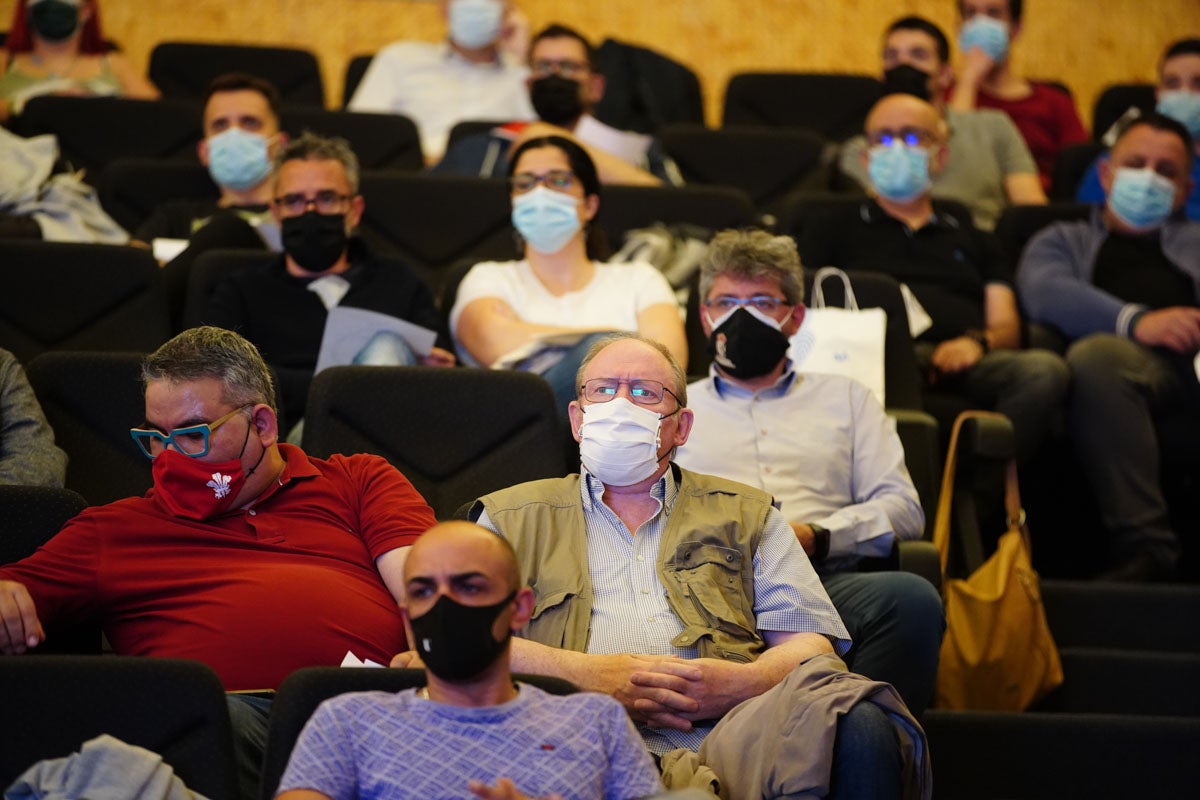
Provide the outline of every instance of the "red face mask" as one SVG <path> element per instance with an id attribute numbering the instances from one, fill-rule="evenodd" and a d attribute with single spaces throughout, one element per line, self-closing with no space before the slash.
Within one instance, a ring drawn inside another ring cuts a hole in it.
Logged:
<path id="1" fill-rule="evenodd" d="M 254 426 L 252 421 L 247 429 L 246 438 L 237 458 L 222 462 L 206 462 L 169 449 L 162 452 L 153 460 L 152 473 L 155 489 L 155 496 L 171 515 L 197 520 L 206 520 L 228 510 L 241 491 L 247 478 L 258 468 L 266 454 L 265 446 L 253 467 L 246 471 L 242 468 L 241 459 L 249 440 L 250 431 Z"/>
<path id="2" fill-rule="evenodd" d="M 156 498 L 172 515 L 197 520 L 208 519 L 227 510 L 241 491 L 246 479 L 239 457 L 223 462 L 207 462 L 170 450 L 165 450 L 153 460 L 152 471 Z"/>

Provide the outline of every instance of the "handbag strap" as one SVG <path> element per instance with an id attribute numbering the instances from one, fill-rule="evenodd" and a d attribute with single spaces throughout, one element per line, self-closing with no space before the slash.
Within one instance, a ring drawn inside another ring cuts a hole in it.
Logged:
<path id="1" fill-rule="evenodd" d="M 823 281 L 830 276 L 838 276 L 843 283 L 845 299 L 844 308 L 857 312 L 859 308 L 853 289 L 851 281 L 846 272 L 839 268 L 830 266 L 821 268 L 814 274 L 811 308 L 825 308 L 826 304 L 823 291 Z"/>
<path id="2" fill-rule="evenodd" d="M 959 439 L 961 430 L 966 420 L 974 418 L 996 418 L 1004 416 L 994 412 L 969 410 L 961 413 L 955 420 L 945 461 L 933 532 L 933 543 L 938 551 L 943 575 L 948 567 L 952 518 L 951 514 Z M 1021 504 L 1017 468 L 1015 458 L 1009 458 L 1005 470 L 1005 505 L 1008 529 L 1020 531 L 1027 553 L 1032 553 L 1025 512 Z"/>

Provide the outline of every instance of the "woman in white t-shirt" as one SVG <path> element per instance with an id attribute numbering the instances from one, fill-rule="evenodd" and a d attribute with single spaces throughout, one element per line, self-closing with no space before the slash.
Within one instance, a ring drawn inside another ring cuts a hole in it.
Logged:
<path id="1" fill-rule="evenodd" d="M 475 264 L 460 284 L 449 320 L 458 352 L 465 363 L 487 367 L 524 369 L 543 375 L 554 389 L 562 411 L 575 396 L 574 373 L 592 341 L 607 331 L 633 331 L 663 343 L 683 363 L 687 362 L 686 339 L 675 296 L 665 278 L 651 265 L 644 263 L 609 264 L 594 260 L 599 254 L 588 227 L 598 212 L 600 183 L 593 162 L 580 146 L 563 136 L 548 136 L 525 141 L 511 157 L 509 174 L 513 223 L 524 242 L 524 260 Z"/>

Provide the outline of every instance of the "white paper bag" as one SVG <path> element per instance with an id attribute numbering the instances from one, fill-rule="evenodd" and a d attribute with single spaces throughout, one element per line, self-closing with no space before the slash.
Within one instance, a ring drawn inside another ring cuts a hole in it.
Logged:
<path id="1" fill-rule="evenodd" d="M 789 354 L 797 371 L 803 373 L 821 373 L 841 375 L 855 379 L 867 386 L 880 402 L 884 405 L 884 348 L 887 319 L 883 308 L 859 309 L 849 278 L 842 270 L 832 267 L 824 267 L 815 274 L 811 301 L 800 329 L 792 336 Z M 823 279 L 830 276 L 839 276 L 845 286 L 846 308 L 826 307 L 822 286 Z"/>

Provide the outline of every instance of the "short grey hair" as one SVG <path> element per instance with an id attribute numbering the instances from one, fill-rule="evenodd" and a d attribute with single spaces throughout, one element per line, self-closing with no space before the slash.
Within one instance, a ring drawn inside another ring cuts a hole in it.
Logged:
<path id="1" fill-rule="evenodd" d="M 804 300 L 803 269 L 795 242 L 790 236 L 774 235 L 762 230 L 725 230 L 716 234 L 711 241 L 701 266 L 700 281 L 701 304 L 707 299 L 716 278 L 722 275 L 744 280 L 777 279 L 788 305 L 797 305 Z"/>
<path id="2" fill-rule="evenodd" d="M 289 142 L 277 155 L 274 166 L 276 174 L 285 162 L 295 160 L 332 160 L 340 162 L 344 169 L 352 194 L 356 196 L 359 192 L 360 164 L 347 139 L 339 137 L 325 137 L 306 130 L 299 137 Z"/>
<path id="3" fill-rule="evenodd" d="M 632 332 L 609 334 L 595 341 L 584 356 L 577 371 L 575 381 L 578 398 L 584 380 L 583 376 L 591 362 L 608 346 L 623 340 L 632 340 L 646 344 L 660 354 L 667 362 L 673 377 L 674 387 L 669 387 L 682 407 L 687 407 L 687 377 L 684 369 L 669 349 L 660 342 Z"/>
<path id="4" fill-rule="evenodd" d="M 269 369 L 254 345 L 235 332 L 213 326 L 203 326 L 186 330 L 169 340 L 143 360 L 142 377 L 144 387 L 152 382 L 165 380 L 173 384 L 210 378 L 218 379 L 223 385 L 222 398 L 227 404 L 239 407 L 252 404 L 264 404 L 276 409 L 275 394 Z"/>

